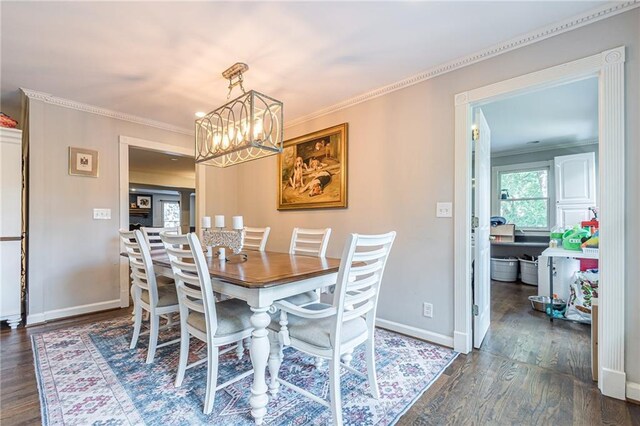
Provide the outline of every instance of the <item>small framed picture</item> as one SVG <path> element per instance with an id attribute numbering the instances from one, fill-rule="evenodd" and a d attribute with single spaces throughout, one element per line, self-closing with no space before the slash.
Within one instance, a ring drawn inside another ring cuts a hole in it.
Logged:
<path id="1" fill-rule="evenodd" d="M 69 174 L 79 176 L 98 177 L 98 151 L 80 148 L 69 147 Z"/>
<path id="2" fill-rule="evenodd" d="M 137 196 L 137 207 L 140 208 L 150 208 L 151 206 L 151 196 Z"/>

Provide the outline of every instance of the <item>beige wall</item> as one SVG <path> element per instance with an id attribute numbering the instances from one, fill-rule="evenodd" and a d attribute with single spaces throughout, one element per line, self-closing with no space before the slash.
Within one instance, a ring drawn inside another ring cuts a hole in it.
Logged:
<path id="1" fill-rule="evenodd" d="M 188 176 L 186 175 L 163 173 L 159 173 L 144 171 L 129 169 L 129 179 L 130 183 L 152 185 L 165 187 L 184 188 L 195 188 L 195 172 Z"/>
<path id="2" fill-rule="evenodd" d="M 29 247 L 29 278 L 28 313 L 35 318 L 46 312 L 67 309 L 89 304 L 98 304 L 119 299 L 119 244 L 118 240 L 119 218 L 119 136 L 123 135 L 185 147 L 193 147 L 193 137 L 102 116 L 65 108 L 38 101 L 31 101 L 29 121 L 30 140 Z M 100 171 L 98 179 L 68 175 L 68 146 L 89 148 L 99 151 Z M 92 220 L 92 208 L 111 208 L 112 220 Z"/>
<path id="3" fill-rule="evenodd" d="M 638 284 L 640 251 L 637 241 L 640 229 L 637 213 L 640 209 L 638 190 L 640 179 L 637 165 L 640 160 L 638 120 L 640 116 L 638 103 L 640 39 L 640 10 L 631 11 L 452 72 L 424 82 L 287 129 L 285 137 L 289 138 L 345 122 L 349 122 L 349 208 L 341 210 L 282 212 L 276 211 L 276 158 L 272 157 L 224 170 L 207 171 L 207 213 L 243 214 L 247 225 L 272 226 L 268 250 L 287 250 L 291 229 L 295 226 L 320 227 L 331 226 L 334 231 L 327 254 L 337 257 L 348 232 L 380 232 L 394 229 L 399 233 L 386 272 L 378 311 L 381 318 L 448 336 L 453 335 L 453 220 L 435 218 L 435 204 L 439 201 L 452 201 L 454 197 L 454 94 L 591 55 L 622 45 L 627 45 L 626 81 L 627 89 L 627 182 L 628 222 L 626 352 L 628 379 L 640 383 L 640 363 L 632 361 L 640 358 L 640 291 Z M 422 317 L 422 304 L 425 300 L 434 304 L 434 318 Z M 229 191 L 230 186 L 237 188 L 237 192 Z"/>

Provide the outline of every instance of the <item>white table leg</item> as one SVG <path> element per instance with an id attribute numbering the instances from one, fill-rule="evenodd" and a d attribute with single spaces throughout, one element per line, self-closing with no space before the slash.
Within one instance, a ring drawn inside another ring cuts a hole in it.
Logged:
<path id="1" fill-rule="evenodd" d="M 252 335 L 250 351 L 250 356 L 254 370 L 250 401 L 251 413 L 256 425 L 261 425 L 266 412 L 266 408 L 269 398 L 267 392 L 268 389 L 265 374 L 269 356 L 270 346 L 267 328 L 271 319 L 267 312 L 270 307 L 251 307 L 253 314 L 251 317 L 251 323 L 254 328 Z"/>

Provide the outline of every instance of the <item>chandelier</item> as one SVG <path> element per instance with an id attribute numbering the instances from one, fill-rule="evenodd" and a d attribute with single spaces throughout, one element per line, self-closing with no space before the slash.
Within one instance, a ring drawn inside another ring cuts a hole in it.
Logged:
<path id="1" fill-rule="evenodd" d="M 228 100 L 234 87 L 239 85 L 243 94 L 195 121 L 195 162 L 220 167 L 225 167 L 283 152 L 283 104 L 279 101 L 253 90 L 246 92 L 243 86 L 243 73 L 249 70 L 245 63 L 236 63 L 222 73 L 223 77 L 229 80 L 229 89 Z"/>

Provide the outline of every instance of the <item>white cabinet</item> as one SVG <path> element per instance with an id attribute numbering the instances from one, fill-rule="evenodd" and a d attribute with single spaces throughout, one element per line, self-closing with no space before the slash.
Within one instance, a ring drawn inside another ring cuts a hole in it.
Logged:
<path id="1" fill-rule="evenodd" d="M 596 185 L 595 152 L 555 157 L 555 171 L 556 223 L 561 226 L 573 226 L 591 218 L 588 208 L 597 206 Z"/>
<path id="2" fill-rule="evenodd" d="M 21 142 L 22 132 L 15 129 L 0 128 L 0 266 L 0 320 L 7 320 L 11 328 L 16 328 L 21 320 L 21 231 L 22 191 L 22 146 Z"/>

